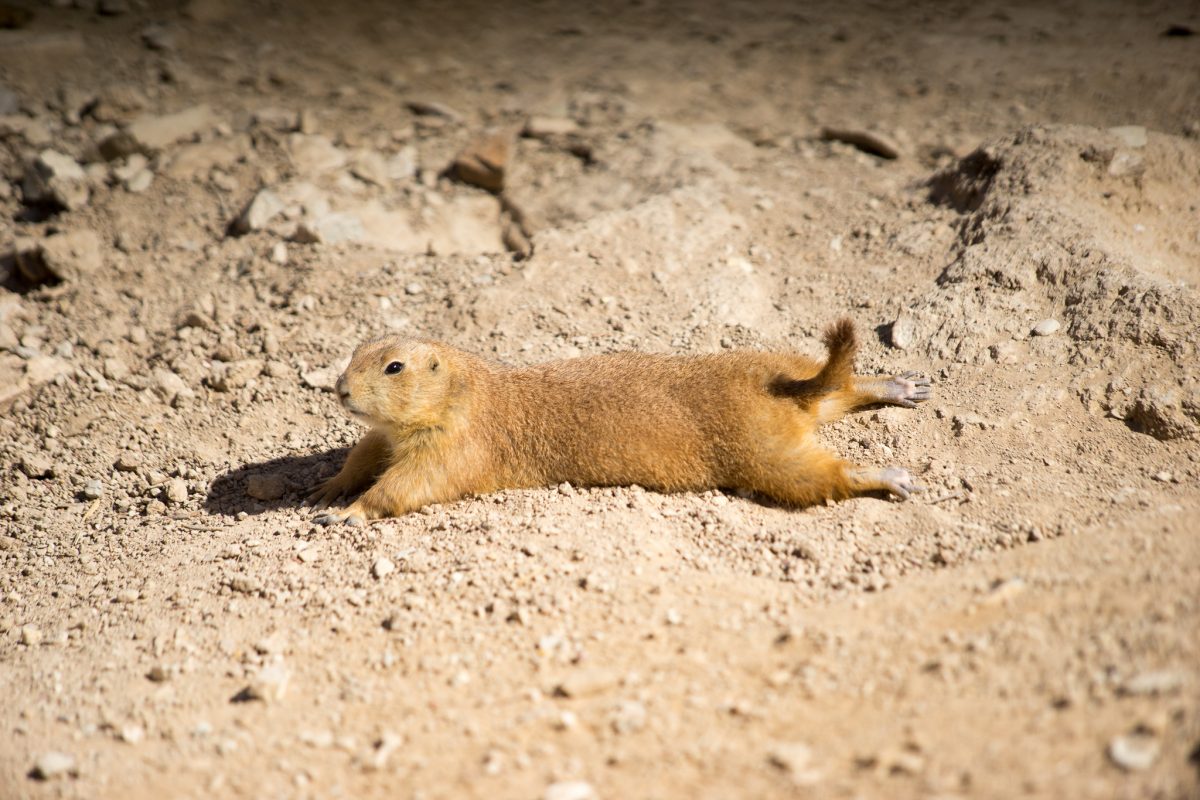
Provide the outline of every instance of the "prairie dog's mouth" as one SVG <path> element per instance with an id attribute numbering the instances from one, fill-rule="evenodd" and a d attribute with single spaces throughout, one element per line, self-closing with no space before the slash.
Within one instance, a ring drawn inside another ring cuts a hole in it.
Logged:
<path id="1" fill-rule="evenodd" d="M 341 396 L 341 403 L 343 407 L 351 417 L 365 424 L 372 425 L 374 420 L 366 413 L 360 409 L 348 395 Z"/>

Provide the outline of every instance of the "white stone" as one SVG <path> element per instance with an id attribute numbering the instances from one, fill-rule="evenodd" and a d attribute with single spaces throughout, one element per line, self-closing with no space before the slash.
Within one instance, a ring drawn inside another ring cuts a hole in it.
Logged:
<path id="1" fill-rule="evenodd" d="M 1040 336 L 1049 336 L 1055 334 L 1061 329 L 1061 325 L 1059 321 L 1051 318 L 1043 320 L 1035 325 L 1032 330 L 1035 335 Z"/>
<path id="2" fill-rule="evenodd" d="M 543 800 L 597 800 L 598 796 L 591 784 L 584 781 L 562 781 L 551 784 L 547 787 L 543 795 Z"/>

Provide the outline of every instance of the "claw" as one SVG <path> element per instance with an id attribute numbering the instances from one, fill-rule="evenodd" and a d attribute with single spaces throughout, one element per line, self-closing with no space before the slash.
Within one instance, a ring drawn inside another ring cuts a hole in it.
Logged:
<path id="1" fill-rule="evenodd" d="M 917 484 L 907 470 L 895 467 L 890 467 L 880 471 L 879 480 L 889 491 L 898 496 L 903 500 L 908 500 L 913 493 L 925 491 L 925 487 Z"/>
<path id="2" fill-rule="evenodd" d="M 886 385 L 886 401 L 907 408 L 913 408 L 919 403 L 926 401 L 932 396 L 931 383 L 930 379 L 915 371 L 906 371 L 893 377 Z"/>
<path id="3" fill-rule="evenodd" d="M 362 514 L 346 510 L 327 513 L 317 516 L 313 521 L 317 524 L 324 526 L 339 524 L 343 523 L 355 527 L 364 525 L 366 520 Z"/>

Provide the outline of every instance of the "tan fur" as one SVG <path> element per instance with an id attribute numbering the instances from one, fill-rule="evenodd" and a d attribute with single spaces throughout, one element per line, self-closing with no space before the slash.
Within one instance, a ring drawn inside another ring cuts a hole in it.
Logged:
<path id="1" fill-rule="evenodd" d="M 355 503 L 323 520 L 353 522 L 403 514 L 428 505 L 507 488 L 542 487 L 566 481 L 579 486 L 638 485 L 670 493 L 721 488 L 746 490 L 795 507 L 884 489 L 905 496 L 915 489 L 904 470 L 866 470 L 855 467 L 817 444 L 812 434 L 817 425 L 863 405 L 890 402 L 909 406 L 928 397 L 928 382 L 910 374 L 889 378 L 862 378 L 851 375 L 855 346 L 853 324 L 845 319 L 831 327 L 824 339 L 831 355 L 824 365 L 799 355 L 746 351 L 689 357 L 625 353 L 556 361 L 526 368 L 505 367 L 438 342 L 387 337 L 359 346 L 337 387 L 346 409 L 373 427 L 353 449 L 341 471 L 312 493 L 320 505 L 365 488 Z M 387 364 L 398 361 L 405 365 L 398 374 L 385 374 Z"/>

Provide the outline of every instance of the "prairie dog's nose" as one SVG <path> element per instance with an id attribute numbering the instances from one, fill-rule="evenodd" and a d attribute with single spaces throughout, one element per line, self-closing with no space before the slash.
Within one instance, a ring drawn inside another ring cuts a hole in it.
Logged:
<path id="1" fill-rule="evenodd" d="M 336 391 L 340 401 L 344 402 L 350 397 L 350 391 L 344 374 L 338 377 L 336 385 Z"/>

